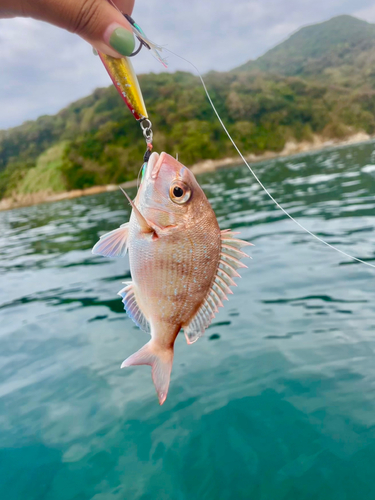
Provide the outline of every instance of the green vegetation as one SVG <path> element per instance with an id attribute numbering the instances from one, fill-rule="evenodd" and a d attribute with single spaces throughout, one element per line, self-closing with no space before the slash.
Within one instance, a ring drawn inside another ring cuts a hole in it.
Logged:
<path id="1" fill-rule="evenodd" d="M 36 162 L 36 166 L 27 170 L 24 177 L 19 182 L 17 188 L 18 193 L 23 194 L 27 194 L 42 191 L 52 193 L 54 192 L 65 191 L 67 187 L 65 178 L 63 174 L 63 169 L 66 165 L 65 158 L 65 154 L 68 143 L 66 142 L 62 142 L 50 148 L 39 156 Z"/>
<path id="2" fill-rule="evenodd" d="M 315 133 L 327 138 L 344 137 L 356 131 L 375 133 L 375 61 L 375 26 L 348 16 L 340 16 L 324 23 L 304 28 L 257 60 L 227 73 L 212 72 L 205 76 L 206 82 L 218 110 L 233 136 L 244 153 L 260 153 L 267 150 L 280 151 L 288 140 L 310 140 Z M 56 192 L 102 184 L 117 183 L 132 179 L 138 174 L 145 147 L 141 131 L 114 88 L 96 90 L 92 95 L 74 103 L 54 116 L 46 116 L 7 131 L 0 131 L 0 199 L 13 193 L 29 193 L 39 191 Z M 157 151 L 165 150 L 172 154 L 178 153 L 182 161 L 188 165 L 203 159 L 214 159 L 234 155 L 233 149 L 223 132 L 206 98 L 198 78 L 186 72 L 141 75 L 140 83 L 155 133 L 154 144 Z"/>

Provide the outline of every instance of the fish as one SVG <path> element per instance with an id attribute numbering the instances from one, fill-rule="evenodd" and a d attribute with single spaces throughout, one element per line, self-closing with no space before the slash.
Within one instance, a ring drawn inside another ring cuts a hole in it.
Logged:
<path id="1" fill-rule="evenodd" d="M 137 195 L 133 201 L 126 195 L 132 208 L 129 222 L 102 236 L 92 250 L 93 254 L 109 257 L 124 257 L 128 251 L 132 281 L 119 292 L 126 312 L 139 328 L 151 335 L 150 341 L 123 362 L 121 368 L 139 365 L 151 365 L 152 377 L 160 404 L 164 403 L 168 393 L 174 353 L 174 345 L 177 335 L 183 330 L 187 343 L 192 345 L 202 336 L 229 294 L 233 293 L 230 287 L 237 286 L 233 278 L 239 277 L 238 269 L 247 267 L 240 259 L 249 256 L 240 249 L 252 243 L 236 238 L 238 233 L 220 229 L 216 216 L 205 194 L 191 171 L 176 159 L 164 152 L 160 154 L 154 152 L 143 166 L 142 179 Z"/>

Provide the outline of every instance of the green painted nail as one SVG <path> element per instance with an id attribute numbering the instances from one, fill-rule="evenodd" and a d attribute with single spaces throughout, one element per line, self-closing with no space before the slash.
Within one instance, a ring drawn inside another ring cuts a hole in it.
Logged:
<path id="1" fill-rule="evenodd" d="M 124 56 L 129 56 L 134 50 L 135 46 L 135 42 L 134 37 L 132 33 L 126 29 L 121 27 L 117 27 L 113 32 L 110 37 L 109 44 L 110 42 L 111 47 L 119 53 Z"/>

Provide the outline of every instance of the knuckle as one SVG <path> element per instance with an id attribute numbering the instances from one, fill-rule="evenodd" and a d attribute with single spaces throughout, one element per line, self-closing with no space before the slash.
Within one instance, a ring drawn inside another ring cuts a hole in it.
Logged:
<path id="1" fill-rule="evenodd" d="M 96 0 L 83 0 L 79 9 L 76 17 L 73 24 L 73 32 L 80 35 L 95 32 L 97 26 L 98 26 L 100 6 L 100 2 Z"/>

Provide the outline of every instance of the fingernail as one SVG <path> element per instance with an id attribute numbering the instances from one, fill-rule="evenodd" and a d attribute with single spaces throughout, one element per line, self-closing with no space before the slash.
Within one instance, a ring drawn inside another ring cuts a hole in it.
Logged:
<path id="1" fill-rule="evenodd" d="M 135 46 L 135 42 L 133 34 L 128 30 L 121 27 L 117 27 L 112 33 L 110 37 L 109 42 L 110 46 L 119 53 L 124 56 L 129 56 L 134 50 Z"/>
<path id="2" fill-rule="evenodd" d="M 98 54 L 97 50 L 93 47 L 92 48 L 93 55 L 98 56 Z"/>

